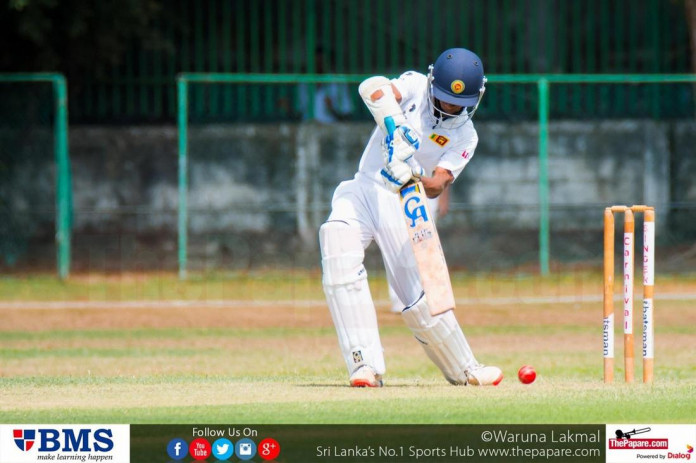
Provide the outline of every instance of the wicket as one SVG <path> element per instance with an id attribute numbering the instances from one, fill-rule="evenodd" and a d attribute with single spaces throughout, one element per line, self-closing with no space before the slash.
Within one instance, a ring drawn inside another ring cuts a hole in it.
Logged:
<path id="1" fill-rule="evenodd" d="M 614 213 L 624 213 L 623 262 L 623 296 L 625 380 L 628 384 L 634 381 L 633 295 L 634 291 L 634 261 L 635 213 L 643 213 L 643 330 L 642 339 L 643 361 L 643 383 L 653 383 L 654 343 L 653 305 L 654 281 L 655 211 L 653 207 L 642 205 L 614 206 L 605 208 L 604 217 L 604 294 L 603 299 L 604 313 L 603 329 L 604 383 L 612 383 L 614 374 L 614 240 L 615 230 Z"/>

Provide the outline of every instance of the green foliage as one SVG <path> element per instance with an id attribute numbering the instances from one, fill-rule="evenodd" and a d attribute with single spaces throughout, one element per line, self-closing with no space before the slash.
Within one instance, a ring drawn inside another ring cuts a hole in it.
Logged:
<path id="1" fill-rule="evenodd" d="M 58 71 L 67 74 L 71 84 L 85 73 L 101 77 L 107 76 L 111 67 L 121 63 L 129 46 L 136 40 L 148 47 L 159 48 L 171 47 L 152 24 L 166 12 L 162 0 L 135 0 L 86 2 L 78 0 L 11 0 L 0 18 L 0 33 L 3 43 L 13 43 L 13 47 L 5 47 L 0 59 L 0 71 Z"/>

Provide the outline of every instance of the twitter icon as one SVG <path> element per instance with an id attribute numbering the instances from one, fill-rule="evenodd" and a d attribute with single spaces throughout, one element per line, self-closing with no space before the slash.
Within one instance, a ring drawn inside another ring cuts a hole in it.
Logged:
<path id="1" fill-rule="evenodd" d="M 227 460 L 234 454 L 234 446 L 231 441 L 225 438 L 220 438 L 213 443 L 212 448 L 212 453 L 214 457 L 218 460 L 222 461 Z"/>

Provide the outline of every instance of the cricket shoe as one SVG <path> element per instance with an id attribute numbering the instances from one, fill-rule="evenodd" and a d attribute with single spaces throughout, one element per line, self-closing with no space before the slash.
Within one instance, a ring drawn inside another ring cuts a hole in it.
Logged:
<path id="1" fill-rule="evenodd" d="M 503 380 L 503 374 L 500 368 L 493 366 L 479 365 L 466 371 L 467 380 L 469 385 L 482 386 L 496 386 Z"/>
<path id="2" fill-rule="evenodd" d="M 371 367 L 364 365 L 350 375 L 350 387 L 383 387 L 382 376 L 375 373 Z"/>

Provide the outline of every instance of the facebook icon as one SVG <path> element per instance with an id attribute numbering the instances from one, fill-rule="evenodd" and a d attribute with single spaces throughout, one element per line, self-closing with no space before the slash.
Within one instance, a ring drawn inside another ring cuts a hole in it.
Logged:
<path id="1" fill-rule="evenodd" d="M 188 445 L 186 441 L 180 438 L 176 438 L 171 440 L 167 446 L 167 452 L 170 457 L 174 460 L 181 460 L 185 458 L 188 454 Z"/>

